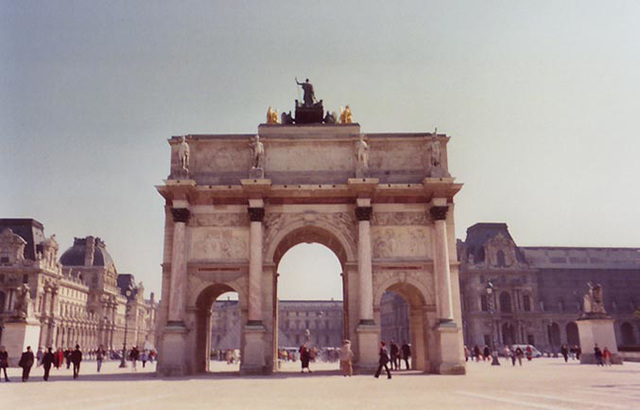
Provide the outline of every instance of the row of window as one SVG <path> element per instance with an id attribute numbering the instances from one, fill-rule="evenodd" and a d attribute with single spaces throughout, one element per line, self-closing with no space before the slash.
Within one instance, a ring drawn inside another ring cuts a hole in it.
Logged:
<path id="1" fill-rule="evenodd" d="M 504 291 L 499 294 L 499 306 L 493 306 L 492 309 L 504 313 L 511 313 L 515 311 L 512 305 L 511 296 L 508 292 Z M 489 296 L 484 294 L 480 296 L 480 301 L 481 311 L 486 312 L 490 311 L 489 306 L 490 302 L 495 301 L 489 298 Z M 528 312 L 532 311 L 531 298 L 529 295 L 522 295 L 522 311 Z"/>

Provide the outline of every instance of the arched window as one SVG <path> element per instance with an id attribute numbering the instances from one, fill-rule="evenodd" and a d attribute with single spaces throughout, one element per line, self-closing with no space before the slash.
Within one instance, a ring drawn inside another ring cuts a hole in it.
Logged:
<path id="1" fill-rule="evenodd" d="M 552 348 L 559 348 L 561 344 L 560 337 L 560 328 L 558 324 L 554 322 L 548 325 L 548 333 L 549 343 L 551 344 Z"/>
<path id="2" fill-rule="evenodd" d="M 507 322 L 502 325 L 502 331 L 503 345 L 508 346 L 515 344 L 515 326 L 512 324 Z"/>
<path id="3" fill-rule="evenodd" d="M 567 343 L 570 345 L 578 345 L 580 344 L 577 324 L 575 322 L 571 322 L 566 325 Z"/>
<path id="4" fill-rule="evenodd" d="M 500 293 L 499 302 L 500 300 L 500 311 L 504 313 L 512 313 L 511 297 L 509 293 L 505 291 L 504 291 Z"/>
<path id="5" fill-rule="evenodd" d="M 502 250 L 498 250 L 496 255 L 497 261 L 497 266 L 500 267 L 504 267 L 506 266 L 505 255 L 503 251 Z"/>
<path id="6" fill-rule="evenodd" d="M 623 322 L 620 328 L 622 339 L 622 344 L 625 345 L 635 345 L 635 342 L 636 343 L 632 325 L 628 322 Z"/>

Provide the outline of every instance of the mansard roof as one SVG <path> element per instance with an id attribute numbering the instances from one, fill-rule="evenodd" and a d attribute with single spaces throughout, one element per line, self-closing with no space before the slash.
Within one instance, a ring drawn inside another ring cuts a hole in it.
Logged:
<path id="1" fill-rule="evenodd" d="M 465 243 L 467 251 L 467 256 L 472 253 L 476 262 L 484 261 L 484 248 L 487 242 L 500 234 L 513 243 L 515 247 L 517 258 L 520 262 L 524 262 L 525 259 L 509 232 L 508 227 L 506 223 L 477 223 L 468 228 Z"/>
<path id="2" fill-rule="evenodd" d="M 7 228 L 11 229 L 13 233 L 18 235 L 24 239 L 27 243 L 24 249 L 24 258 L 30 260 L 36 260 L 36 256 L 41 242 L 45 240 L 44 231 L 44 227 L 42 223 L 34 219 L 28 218 L 6 218 L 4 219 L 0 219 L 0 232 Z"/>

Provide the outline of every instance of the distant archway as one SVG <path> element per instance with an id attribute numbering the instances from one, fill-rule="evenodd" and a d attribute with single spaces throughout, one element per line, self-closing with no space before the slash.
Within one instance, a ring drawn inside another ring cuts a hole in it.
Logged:
<path id="1" fill-rule="evenodd" d="M 577 325 L 575 322 L 571 322 L 566 325 L 567 343 L 570 345 L 579 345 L 580 343 L 579 338 L 579 334 Z"/>
<path id="2" fill-rule="evenodd" d="M 552 322 L 552 323 L 548 325 L 548 340 L 553 350 L 561 345 L 561 341 L 560 328 L 558 324 L 554 322 Z"/>

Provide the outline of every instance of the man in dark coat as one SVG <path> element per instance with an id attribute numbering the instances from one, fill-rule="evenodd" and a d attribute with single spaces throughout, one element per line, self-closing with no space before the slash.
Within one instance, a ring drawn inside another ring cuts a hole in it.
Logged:
<path id="1" fill-rule="evenodd" d="M 399 370 L 399 349 L 397 344 L 392 340 L 390 342 L 391 368 L 391 370 Z"/>
<path id="2" fill-rule="evenodd" d="M 408 371 L 410 368 L 409 363 L 409 359 L 411 356 L 411 350 L 410 346 L 405 342 L 407 341 L 403 341 L 403 345 L 401 346 L 402 354 L 403 357 L 405 361 L 407 369 Z"/>
<path id="3" fill-rule="evenodd" d="M 1 346 L 0 349 L 0 370 L 4 370 L 5 382 L 9 382 L 10 381 L 7 375 L 8 359 L 8 353 L 5 348 L 5 346 Z M 1 378 L 1 373 L 0 376 Z"/>
<path id="4" fill-rule="evenodd" d="M 54 356 L 51 347 L 49 347 L 47 351 L 43 356 L 42 360 L 42 364 L 44 368 L 44 377 L 43 377 L 45 381 L 48 381 L 49 377 L 50 370 L 54 360 Z"/>
<path id="5" fill-rule="evenodd" d="M 19 362 L 19 366 L 23 368 L 22 381 L 25 382 L 28 380 L 30 371 L 34 363 L 35 358 L 30 346 L 28 346 L 26 351 L 22 353 L 21 358 Z"/>
<path id="6" fill-rule="evenodd" d="M 82 353 L 80 350 L 79 345 L 75 345 L 75 350 L 71 353 L 70 357 L 73 364 L 73 378 L 77 380 L 79 374 L 80 364 L 82 360 Z"/>
<path id="7" fill-rule="evenodd" d="M 378 378 L 380 374 L 383 367 L 386 371 L 388 376 L 388 379 L 391 379 L 391 374 L 387 364 L 389 361 L 388 351 L 387 350 L 385 341 L 381 341 L 381 343 L 379 353 L 379 366 L 374 376 L 376 378 Z"/>

